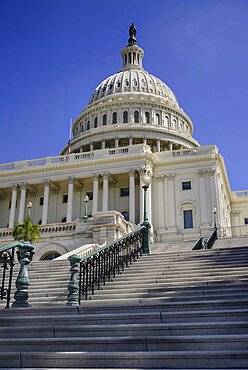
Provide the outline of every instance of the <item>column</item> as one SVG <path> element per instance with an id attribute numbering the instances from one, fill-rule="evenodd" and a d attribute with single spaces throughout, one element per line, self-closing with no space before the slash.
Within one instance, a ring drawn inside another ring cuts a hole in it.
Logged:
<path id="1" fill-rule="evenodd" d="M 221 220 L 220 217 L 220 207 L 218 189 L 216 175 L 216 170 L 214 169 L 210 170 L 207 171 L 207 172 L 210 177 L 210 187 L 211 205 L 211 213 L 212 211 L 212 207 L 216 205 L 217 211 L 216 215 L 217 227 L 220 227 Z"/>
<path id="2" fill-rule="evenodd" d="M 130 222 L 135 224 L 135 172 L 134 170 L 130 170 L 129 173 L 129 220 Z"/>
<path id="3" fill-rule="evenodd" d="M 197 172 L 197 173 L 199 177 L 199 196 L 200 200 L 201 220 L 201 227 L 204 228 L 208 227 L 208 213 L 209 207 L 207 206 L 206 191 L 206 175 L 207 171 L 205 170 L 201 170 Z"/>
<path id="4" fill-rule="evenodd" d="M 94 151 L 93 150 L 93 143 L 90 143 L 90 152 Z"/>
<path id="5" fill-rule="evenodd" d="M 104 148 L 106 147 L 105 140 L 102 140 L 102 149 L 106 149 Z"/>
<path id="6" fill-rule="evenodd" d="M 19 210 L 18 221 L 20 223 L 22 223 L 24 219 L 25 208 L 26 198 L 26 193 L 27 185 L 26 183 L 22 183 L 20 186 L 21 191 L 20 204 Z"/>
<path id="7" fill-rule="evenodd" d="M 169 150 L 172 151 L 173 150 L 173 146 L 172 142 L 169 142 Z"/>
<path id="8" fill-rule="evenodd" d="M 72 216 L 73 202 L 73 193 L 74 181 L 74 177 L 69 177 L 68 180 L 68 195 L 67 212 L 66 221 L 69 222 L 73 221 L 72 220 Z"/>
<path id="9" fill-rule="evenodd" d="M 49 198 L 49 194 L 50 180 L 45 180 L 44 183 L 44 191 L 43 200 L 42 217 L 42 225 L 46 225 L 48 222 L 48 210 Z"/>
<path id="10" fill-rule="evenodd" d="M 15 213 L 16 207 L 17 193 L 18 185 L 13 183 L 12 188 L 11 205 L 9 219 L 9 228 L 13 228 L 14 227 Z"/>
<path id="11" fill-rule="evenodd" d="M 140 222 L 141 224 L 144 220 L 144 191 L 141 185 L 141 180 L 140 183 Z M 142 170 L 139 170 L 139 177 L 143 176 L 144 174 L 144 169 L 140 169 Z"/>
<path id="12" fill-rule="evenodd" d="M 177 231 L 176 224 L 176 214 L 175 195 L 174 184 L 175 174 L 166 174 L 165 177 L 167 181 L 167 195 L 168 215 L 168 228 L 169 232 L 175 232 Z"/>
<path id="13" fill-rule="evenodd" d="M 118 148 L 119 144 L 119 139 L 117 138 L 115 138 L 115 148 Z"/>
<path id="14" fill-rule="evenodd" d="M 102 176 L 103 180 L 103 192 L 102 207 L 102 211 L 108 211 L 108 184 L 109 186 L 108 181 L 109 175 L 108 173 L 104 173 Z"/>
<path id="15" fill-rule="evenodd" d="M 131 146 L 133 142 L 133 138 L 131 137 L 129 137 L 129 146 Z"/>
<path id="16" fill-rule="evenodd" d="M 158 188 L 158 231 L 160 231 L 164 230 L 165 226 L 165 218 L 164 199 L 164 176 L 162 175 L 163 176 L 158 176 L 156 177 Z"/>
<path id="17" fill-rule="evenodd" d="M 145 137 L 143 140 L 143 144 L 146 145 L 147 145 L 147 139 Z"/>
<path id="18" fill-rule="evenodd" d="M 98 174 L 94 174 L 93 177 L 93 199 L 92 210 L 92 214 L 93 214 L 98 211 L 98 200 L 99 184 L 99 176 Z"/>
<path id="19" fill-rule="evenodd" d="M 160 146 L 160 139 L 157 139 L 157 152 L 160 152 L 161 151 Z"/>

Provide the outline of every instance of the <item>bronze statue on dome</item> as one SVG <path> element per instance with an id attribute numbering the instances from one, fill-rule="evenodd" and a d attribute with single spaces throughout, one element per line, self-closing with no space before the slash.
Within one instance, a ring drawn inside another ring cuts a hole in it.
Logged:
<path id="1" fill-rule="evenodd" d="M 128 46 L 131 46 L 136 44 L 136 37 L 135 39 L 137 32 L 137 31 L 134 25 L 134 23 L 132 23 L 129 29 L 129 37 L 130 35 L 128 42 Z"/>

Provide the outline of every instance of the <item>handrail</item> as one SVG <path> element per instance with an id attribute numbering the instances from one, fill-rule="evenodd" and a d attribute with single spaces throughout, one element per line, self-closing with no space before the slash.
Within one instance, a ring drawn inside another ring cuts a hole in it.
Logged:
<path id="1" fill-rule="evenodd" d="M 212 234 L 208 240 L 206 244 L 206 249 L 211 249 L 213 246 L 215 242 L 218 238 L 217 233 L 217 229 L 216 226 Z"/>
<path id="2" fill-rule="evenodd" d="M 15 248 L 18 247 L 22 246 L 23 244 L 17 241 L 9 244 L 5 246 L 0 247 L 0 261 L 1 265 L 0 268 L 2 271 L 1 283 L 0 292 L 0 299 L 2 300 L 6 300 L 6 307 L 4 308 L 9 308 L 10 299 L 11 293 L 12 280 L 13 272 L 13 268 L 15 264 L 14 261 Z"/>
<path id="3" fill-rule="evenodd" d="M 214 228 L 214 230 L 210 237 L 207 239 L 202 238 L 204 237 L 200 237 L 200 238 L 195 244 L 192 250 L 209 249 L 211 249 L 213 246 L 215 242 L 218 238 L 217 232 L 217 228 Z"/>
<path id="4" fill-rule="evenodd" d="M 0 247 L 0 262 L 1 264 L 0 269 L 2 269 L 2 278 L 0 289 L 0 300 L 6 300 L 6 308 L 10 308 L 9 307 L 11 296 L 12 279 L 13 273 L 15 249 L 17 246 L 19 249 L 17 252 L 18 260 L 20 264 L 20 270 L 16 282 L 16 287 L 17 289 L 14 296 L 15 300 L 12 306 L 15 307 L 29 307 L 27 290 L 29 285 L 28 278 L 27 266 L 30 262 L 34 253 L 33 251 L 34 247 L 30 243 L 26 242 L 23 243 L 19 241 L 17 241 L 4 246 Z"/>
<path id="5" fill-rule="evenodd" d="M 200 237 L 200 238 L 195 244 L 192 250 L 198 250 L 203 249 L 203 237 Z"/>
<path id="6" fill-rule="evenodd" d="M 68 298 L 67 305 L 74 306 L 80 305 L 82 298 L 87 300 L 89 295 L 94 295 L 95 289 L 100 290 L 100 286 L 105 286 L 107 280 L 109 281 L 135 261 L 145 252 L 145 240 L 144 236 L 149 232 L 147 227 L 143 225 L 134 231 L 119 239 L 110 243 L 87 256 L 81 258 L 75 255 L 69 257 L 71 276 L 68 288 Z M 79 282 L 78 279 L 78 271 L 79 273 Z"/>

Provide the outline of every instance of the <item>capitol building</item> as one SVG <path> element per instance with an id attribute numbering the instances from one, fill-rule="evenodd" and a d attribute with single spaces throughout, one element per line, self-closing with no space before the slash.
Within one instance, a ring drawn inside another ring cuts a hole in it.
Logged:
<path id="1" fill-rule="evenodd" d="M 208 233 L 217 225 L 219 237 L 228 237 L 248 234 L 248 191 L 231 191 L 224 160 L 216 145 L 201 146 L 193 136 L 193 122 L 182 109 L 173 91 L 161 80 L 143 69 L 144 50 L 136 44 L 136 28 L 132 25 L 129 31 L 128 45 L 121 50 L 122 68 L 100 83 L 91 94 L 88 104 L 82 111 L 73 123 L 71 144 L 66 143 L 59 156 L 0 164 L 0 245 L 13 241 L 12 230 L 16 221 L 22 222 L 29 212 L 33 222 L 40 224 L 41 238 L 36 248 L 35 260 L 51 259 L 87 244 L 108 242 L 130 232 L 143 221 L 144 199 L 141 178 L 146 172 L 150 177 L 151 183 L 147 191 L 147 206 L 148 218 L 151 225 L 151 241 L 157 243 L 192 241 L 192 245 L 200 236 Z M 31 200 L 32 207 L 28 210 L 27 205 Z"/>

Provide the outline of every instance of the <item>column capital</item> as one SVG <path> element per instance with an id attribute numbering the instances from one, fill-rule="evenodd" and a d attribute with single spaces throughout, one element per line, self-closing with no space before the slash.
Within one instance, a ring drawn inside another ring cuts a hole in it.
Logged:
<path id="1" fill-rule="evenodd" d="M 172 174 L 166 174 L 164 175 L 165 179 L 167 179 L 169 181 L 173 181 L 174 180 L 176 175 L 171 173 Z"/>
<path id="2" fill-rule="evenodd" d="M 20 186 L 21 191 L 22 190 L 26 190 L 27 188 L 27 183 L 21 183 Z"/>
<path id="3" fill-rule="evenodd" d="M 109 179 L 109 175 L 111 174 L 107 173 L 103 173 L 102 176 L 103 180 L 108 180 Z"/>
<path id="4" fill-rule="evenodd" d="M 204 178 L 206 176 L 207 172 L 208 171 L 204 169 L 200 169 L 202 170 L 197 171 L 197 175 L 201 178 Z"/>
<path id="5" fill-rule="evenodd" d="M 208 175 L 211 177 L 213 177 L 215 175 L 216 171 L 215 169 L 209 169 L 211 170 L 207 170 Z"/>
<path id="6" fill-rule="evenodd" d="M 51 180 L 49 179 L 45 179 L 43 182 L 44 186 L 50 186 L 51 182 Z"/>
<path id="7" fill-rule="evenodd" d="M 129 177 L 134 177 L 136 173 L 137 172 L 133 169 L 132 169 L 128 171 Z"/>
<path id="8" fill-rule="evenodd" d="M 17 191 L 18 187 L 18 184 L 11 184 L 11 187 L 12 191 Z"/>
<path id="9" fill-rule="evenodd" d="M 155 176 L 156 181 L 159 182 L 163 182 L 165 177 L 164 175 L 159 175 L 161 176 Z"/>
<path id="10" fill-rule="evenodd" d="M 94 181 L 98 181 L 99 179 L 99 174 L 93 174 L 93 179 Z"/>
<path id="11" fill-rule="evenodd" d="M 75 177 L 68 177 L 67 182 L 68 180 L 68 184 L 73 184 L 75 180 Z"/>

